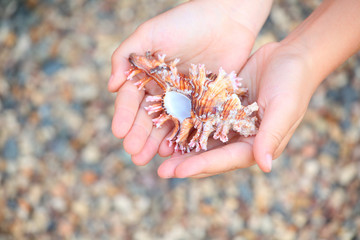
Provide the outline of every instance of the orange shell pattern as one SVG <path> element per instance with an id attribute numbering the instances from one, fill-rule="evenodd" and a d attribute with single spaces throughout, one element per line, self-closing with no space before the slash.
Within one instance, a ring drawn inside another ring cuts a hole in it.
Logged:
<path id="1" fill-rule="evenodd" d="M 147 101 L 156 103 L 145 108 L 149 114 L 158 113 L 160 114 L 152 120 L 157 129 L 167 120 L 172 120 L 175 125 L 174 129 L 168 139 L 171 145 L 175 144 L 175 151 L 188 152 L 195 148 L 196 151 L 207 150 L 207 142 L 210 135 L 214 132 L 213 139 L 220 139 L 223 143 L 228 141 L 228 134 L 230 130 L 237 132 L 245 137 L 256 134 L 256 117 L 251 115 L 259 109 L 255 102 L 247 106 L 241 105 L 241 99 L 247 92 L 246 88 L 241 87 L 240 78 L 237 78 L 234 72 L 227 74 L 221 67 L 218 74 L 207 73 L 203 64 L 196 65 L 192 64 L 188 76 L 182 74 L 177 71 L 176 65 L 179 61 L 179 58 L 169 63 L 164 62 L 165 55 L 157 55 L 146 52 L 145 56 L 132 53 L 129 58 L 132 68 L 127 72 L 128 80 L 130 80 L 139 73 L 145 73 L 145 77 L 136 82 L 140 90 L 153 79 L 159 85 L 164 92 L 162 95 L 148 96 L 146 100 Z M 170 95 L 177 95 L 188 100 L 189 109 L 185 119 L 180 119 L 171 112 L 166 101 L 179 101 L 170 99 Z"/>

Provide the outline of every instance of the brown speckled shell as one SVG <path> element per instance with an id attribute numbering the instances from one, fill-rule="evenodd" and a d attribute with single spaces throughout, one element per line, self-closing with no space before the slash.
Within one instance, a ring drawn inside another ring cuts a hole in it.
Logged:
<path id="1" fill-rule="evenodd" d="M 167 63 L 164 61 L 165 55 L 153 55 L 148 51 L 145 56 L 134 54 L 130 55 L 129 60 L 133 67 L 127 72 L 129 81 L 137 74 L 143 72 L 147 76 L 136 83 L 141 90 L 149 81 L 154 80 L 162 89 L 165 94 L 154 96 L 149 96 L 146 101 L 157 102 L 146 109 L 150 115 L 158 111 L 160 115 L 153 119 L 154 125 L 159 128 L 166 120 L 172 120 L 175 125 L 173 132 L 169 138 L 170 145 L 175 144 L 175 151 L 180 150 L 183 152 L 188 152 L 194 148 L 198 151 L 207 149 L 207 142 L 210 135 L 214 132 L 213 139 L 219 139 L 223 142 L 228 142 L 227 136 L 230 130 L 237 132 L 245 137 L 256 134 L 256 117 L 252 114 L 259 109 L 256 103 L 246 106 L 241 105 L 241 98 L 246 94 L 247 89 L 242 87 L 239 79 L 234 72 L 228 74 L 220 68 L 218 74 L 207 73 L 203 64 L 196 65 L 192 64 L 188 76 L 178 73 L 176 66 L 179 60 L 175 59 L 173 62 Z M 175 91 L 189 98 L 191 102 L 191 116 L 181 121 L 167 112 L 164 103 L 164 96 L 170 91 Z M 193 129 L 196 129 L 195 134 L 191 134 Z"/>

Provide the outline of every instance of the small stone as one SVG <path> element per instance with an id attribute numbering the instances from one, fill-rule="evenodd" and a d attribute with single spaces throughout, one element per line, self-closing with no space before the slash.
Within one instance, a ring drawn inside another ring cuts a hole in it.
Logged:
<path id="1" fill-rule="evenodd" d="M 307 158 L 312 158 L 316 156 L 318 149 L 318 147 L 314 144 L 307 144 L 307 145 L 303 147 L 302 151 L 302 155 Z"/>
<path id="2" fill-rule="evenodd" d="M 119 14 L 121 20 L 125 22 L 130 21 L 134 18 L 135 12 L 134 14 L 134 9 L 130 7 L 126 7 L 128 8 L 121 8 Z"/>
<path id="3" fill-rule="evenodd" d="M 250 230 L 251 229 L 246 229 L 242 231 L 241 231 L 238 236 L 237 236 L 233 239 L 238 240 L 253 240 L 257 239 L 257 236 L 255 232 Z"/>
<path id="4" fill-rule="evenodd" d="M 284 32 L 289 32 L 290 30 L 290 25 L 287 23 L 291 22 L 291 20 L 289 16 L 286 12 L 284 8 L 283 8 L 278 5 L 274 5 L 270 14 L 270 17 L 273 22 Z"/>
<path id="5" fill-rule="evenodd" d="M 266 179 L 262 177 L 257 177 L 254 184 L 255 188 L 254 190 L 255 194 L 254 195 L 255 205 L 259 211 L 267 212 L 269 209 L 272 203 L 273 197 L 273 192 L 270 187 L 266 181 Z"/>
<path id="6" fill-rule="evenodd" d="M 120 189 L 116 186 L 112 184 L 108 183 L 110 184 L 107 184 L 105 192 L 106 192 L 106 193 L 109 197 L 113 197 L 117 195 L 118 194 Z"/>
<path id="7" fill-rule="evenodd" d="M 357 230 L 353 229 L 343 228 L 345 227 L 341 228 L 340 234 L 339 235 L 339 239 L 347 239 L 351 240 L 354 239 L 358 239 L 359 236 L 357 235 L 360 235 L 358 232 L 357 234 Z"/>
<path id="8" fill-rule="evenodd" d="M 346 186 L 355 178 L 358 173 L 359 168 L 358 170 L 356 163 L 350 163 L 340 169 L 339 170 L 339 183 L 344 186 Z"/>
<path id="9" fill-rule="evenodd" d="M 61 119 L 63 119 L 63 120 L 67 127 L 71 129 L 73 131 L 78 131 L 81 127 L 83 124 L 84 119 L 83 118 L 80 114 L 80 113 L 72 109 L 63 109 L 63 111 L 59 111 L 58 114 Z"/>
<path id="10" fill-rule="evenodd" d="M 141 229 L 135 232 L 133 237 L 135 237 L 132 239 L 137 240 L 149 240 L 153 239 L 152 237 L 153 235 L 149 232 Z"/>
<path id="11" fill-rule="evenodd" d="M 17 39 L 17 35 L 13 32 L 9 32 L 7 36 L 6 37 L 3 42 L 5 46 L 6 47 L 10 48 L 14 46 L 16 43 Z"/>
<path id="12" fill-rule="evenodd" d="M 58 182 L 60 183 L 57 183 L 53 185 L 51 185 L 51 192 L 53 196 L 58 197 L 64 197 L 66 195 L 67 191 L 67 190 L 66 186 L 62 183 Z"/>
<path id="13" fill-rule="evenodd" d="M 360 132 L 358 128 L 358 126 L 354 125 L 350 127 L 346 133 L 346 137 L 345 137 L 347 142 L 351 144 L 356 144 L 360 139 Z"/>
<path id="14" fill-rule="evenodd" d="M 38 207 L 34 209 L 32 219 L 27 221 L 26 230 L 29 233 L 37 234 L 40 233 L 45 232 L 49 222 L 50 221 L 49 216 L 46 210 L 46 208 L 42 207 Z"/>
<path id="15" fill-rule="evenodd" d="M 29 199 L 30 204 L 34 206 L 38 206 L 40 202 L 41 198 L 43 194 L 41 186 L 38 184 L 32 184 L 29 190 L 28 201 Z"/>
<path id="16" fill-rule="evenodd" d="M 237 199 L 233 197 L 230 197 L 226 199 L 225 202 L 224 206 L 227 210 L 228 209 L 232 211 L 235 211 L 239 206 L 239 204 L 238 199 Z"/>
<path id="17" fill-rule="evenodd" d="M 31 206 L 25 199 L 19 198 L 17 202 L 18 204 L 18 215 L 20 218 L 25 220 L 29 218 L 29 215 L 32 208 L 31 207 Z"/>
<path id="18" fill-rule="evenodd" d="M 135 203 L 136 209 L 142 213 L 146 213 L 151 206 L 151 201 L 146 197 L 138 197 L 137 199 L 136 197 Z"/>
<path id="19" fill-rule="evenodd" d="M 113 203 L 116 209 L 122 213 L 125 214 L 132 214 L 133 206 L 133 202 L 125 195 L 120 194 L 114 197 Z"/>
<path id="20" fill-rule="evenodd" d="M 99 162 L 101 154 L 99 148 L 94 144 L 88 144 L 82 151 L 82 158 L 84 162 L 89 163 L 95 163 Z"/>
<path id="21" fill-rule="evenodd" d="M 29 155 L 30 156 L 23 156 L 19 158 L 19 165 L 20 169 L 24 172 L 25 172 L 29 173 L 26 175 L 31 176 L 34 169 L 36 166 L 37 161 L 33 156 Z"/>
<path id="22" fill-rule="evenodd" d="M 81 101 L 88 101 L 96 99 L 96 98 L 98 95 L 98 90 L 96 85 L 92 84 L 88 83 L 90 84 L 84 84 L 74 89 L 74 98 Z"/>
<path id="23" fill-rule="evenodd" d="M 88 205 L 84 202 L 80 201 L 76 201 L 72 203 L 72 211 L 76 214 L 82 219 L 84 219 L 88 216 L 89 212 Z"/>
<path id="24" fill-rule="evenodd" d="M 187 230 L 180 224 L 175 224 L 166 234 L 164 237 L 164 239 L 190 239 L 191 237 L 189 235 Z"/>
<path id="25" fill-rule="evenodd" d="M 334 157 L 327 153 L 323 152 L 321 153 L 320 153 L 318 157 L 318 161 L 320 162 L 322 168 L 325 168 L 330 169 L 333 165 L 335 161 Z"/>
<path id="26" fill-rule="evenodd" d="M 330 195 L 329 202 L 329 206 L 333 207 L 335 210 L 339 210 L 340 208 L 343 204 L 346 198 L 346 195 L 343 189 L 337 189 Z"/>
<path id="27" fill-rule="evenodd" d="M 230 220 L 229 225 L 228 227 L 230 231 L 234 236 L 234 234 L 239 232 L 243 229 L 244 229 L 245 222 L 243 218 L 243 217 L 240 216 L 236 214 L 233 214 L 235 215 L 231 217 L 231 222 Z"/>
<path id="28" fill-rule="evenodd" d="M 3 151 L 3 155 L 5 159 L 9 160 L 13 160 L 17 159 L 18 155 L 18 145 L 17 140 L 13 137 L 11 137 L 5 142 Z"/>
<path id="29" fill-rule="evenodd" d="M 14 48 L 13 55 L 13 60 L 17 61 L 27 55 L 27 54 L 31 47 L 31 41 L 29 36 L 25 34 L 21 34 L 18 38 L 16 45 Z"/>
<path id="30" fill-rule="evenodd" d="M 304 227 L 308 219 L 307 215 L 305 213 L 301 212 L 297 212 L 293 214 L 293 219 L 296 226 L 301 229 Z"/>
<path id="31" fill-rule="evenodd" d="M 98 208 L 98 212 L 99 216 L 101 216 L 106 217 L 111 208 L 111 202 L 108 196 L 104 196 L 100 198 Z"/>
<path id="32" fill-rule="evenodd" d="M 57 197 L 53 197 L 50 203 L 53 209 L 59 212 L 65 212 L 66 208 L 67 208 L 66 203 L 63 198 Z"/>
<path id="33" fill-rule="evenodd" d="M 215 215 L 213 214 L 217 211 L 216 210 L 212 205 L 202 202 L 199 206 L 199 209 L 201 213 L 202 214 L 206 216 L 210 216 Z"/>
<path id="34" fill-rule="evenodd" d="M 320 168 L 319 164 L 317 160 L 309 160 L 304 163 L 304 168 L 305 176 L 308 177 L 312 178 L 316 177 L 320 169 Z"/>
<path id="35" fill-rule="evenodd" d="M 64 219 L 61 219 L 59 223 L 57 233 L 61 236 L 68 239 L 73 235 L 73 230 L 74 232 L 73 225 L 68 220 Z"/>
<path id="36" fill-rule="evenodd" d="M 265 215 L 261 218 L 260 227 L 260 231 L 264 233 L 265 234 L 269 234 L 273 232 L 274 230 L 274 228 L 271 217 L 269 215 Z"/>
<path id="37" fill-rule="evenodd" d="M 98 176 L 92 171 L 85 171 L 82 175 L 82 177 L 81 178 L 83 183 L 88 186 L 93 184 L 98 180 Z"/>
<path id="38" fill-rule="evenodd" d="M 349 77 L 345 71 L 341 71 L 337 73 L 335 73 L 333 74 L 328 77 L 327 82 L 331 88 L 340 88 L 346 86 L 348 82 Z"/>
<path id="39" fill-rule="evenodd" d="M 354 160 L 359 159 L 360 159 L 360 145 L 356 146 L 353 150 L 352 157 Z"/>
<path id="40" fill-rule="evenodd" d="M 60 59 L 57 59 L 51 58 L 47 60 L 46 60 L 43 65 L 42 68 L 44 73 L 48 75 L 48 76 L 52 76 L 53 75 L 64 67 L 64 65 Z"/>

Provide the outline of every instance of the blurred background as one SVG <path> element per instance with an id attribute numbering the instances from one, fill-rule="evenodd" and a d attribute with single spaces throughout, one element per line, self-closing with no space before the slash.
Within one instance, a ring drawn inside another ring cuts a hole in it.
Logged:
<path id="1" fill-rule="evenodd" d="M 355 55 L 333 73 L 317 90 L 304 119 L 282 156 L 274 162 L 272 173 L 264 174 L 256 166 L 200 180 L 182 179 L 162 180 L 155 171 L 163 159 L 157 158 L 145 167 L 136 167 L 122 148 L 122 142 L 111 134 L 111 122 L 115 95 L 107 92 L 107 83 L 110 73 L 110 60 L 112 52 L 140 23 L 183 2 L 175 0 L 17 0 L 2 0 L 0 4 L 0 223 L 0 239 L 254 239 L 360 239 L 360 54 Z M 267 42 L 281 40 L 321 3 L 317 0 L 277 0 L 274 5 L 271 14 L 256 43 L 256 48 Z"/>

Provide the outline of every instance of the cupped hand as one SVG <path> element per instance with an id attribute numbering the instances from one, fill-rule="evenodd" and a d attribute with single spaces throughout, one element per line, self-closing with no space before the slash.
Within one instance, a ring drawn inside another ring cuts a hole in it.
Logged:
<path id="1" fill-rule="evenodd" d="M 249 56 L 257 34 L 267 16 L 261 17 L 255 14 L 251 19 L 249 12 L 257 12 L 256 8 L 265 8 L 256 1 L 252 3 L 245 1 L 237 2 L 239 9 L 245 14 L 240 14 L 229 6 L 230 1 L 202 0 L 187 2 L 144 23 L 128 38 L 117 48 L 112 57 L 112 73 L 108 85 L 109 92 L 117 92 L 112 127 L 114 135 L 119 138 L 124 138 L 124 148 L 132 157 L 133 162 L 138 165 L 146 164 L 158 153 L 162 156 L 170 156 L 174 151 L 165 144 L 160 145 L 171 129 L 170 123 L 165 124 L 159 129 L 153 128 L 151 119 L 142 107 L 146 104 L 144 100 L 147 94 L 152 94 L 155 90 L 154 85 L 148 85 L 144 91 L 139 91 L 132 81 L 126 81 L 125 73 L 130 67 L 128 59 L 130 53 L 144 54 L 148 51 L 167 55 L 166 62 L 179 57 L 182 61 L 177 65 L 180 72 L 187 73 L 190 63 L 204 63 L 207 69 L 216 72 L 221 65 L 226 71 L 239 71 Z M 164 167 L 165 171 L 170 170 Z"/>
<path id="2" fill-rule="evenodd" d="M 256 101 L 259 106 L 258 114 L 261 122 L 257 136 L 245 138 L 235 134 L 230 139 L 225 145 L 218 141 L 209 139 L 209 151 L 200 153 L 176 154 L 164 161 L 157 172 L 162 177 L 166 178 L 173 177 L 205 177 L 230 171 L 235 169 L 248 167 L 256 163 L 264 172 L 270 172 L 272 161 L 281 154 L 293 133 L 301 121 L 307 108 L 310 99 L 316 87 L 309 70 L 309 64 L 302 56 L 302 47 L 278 43 L 271 43 L 260 48 L 248 61 L 240 74 L 249 90 L 249 102 Z"/>

